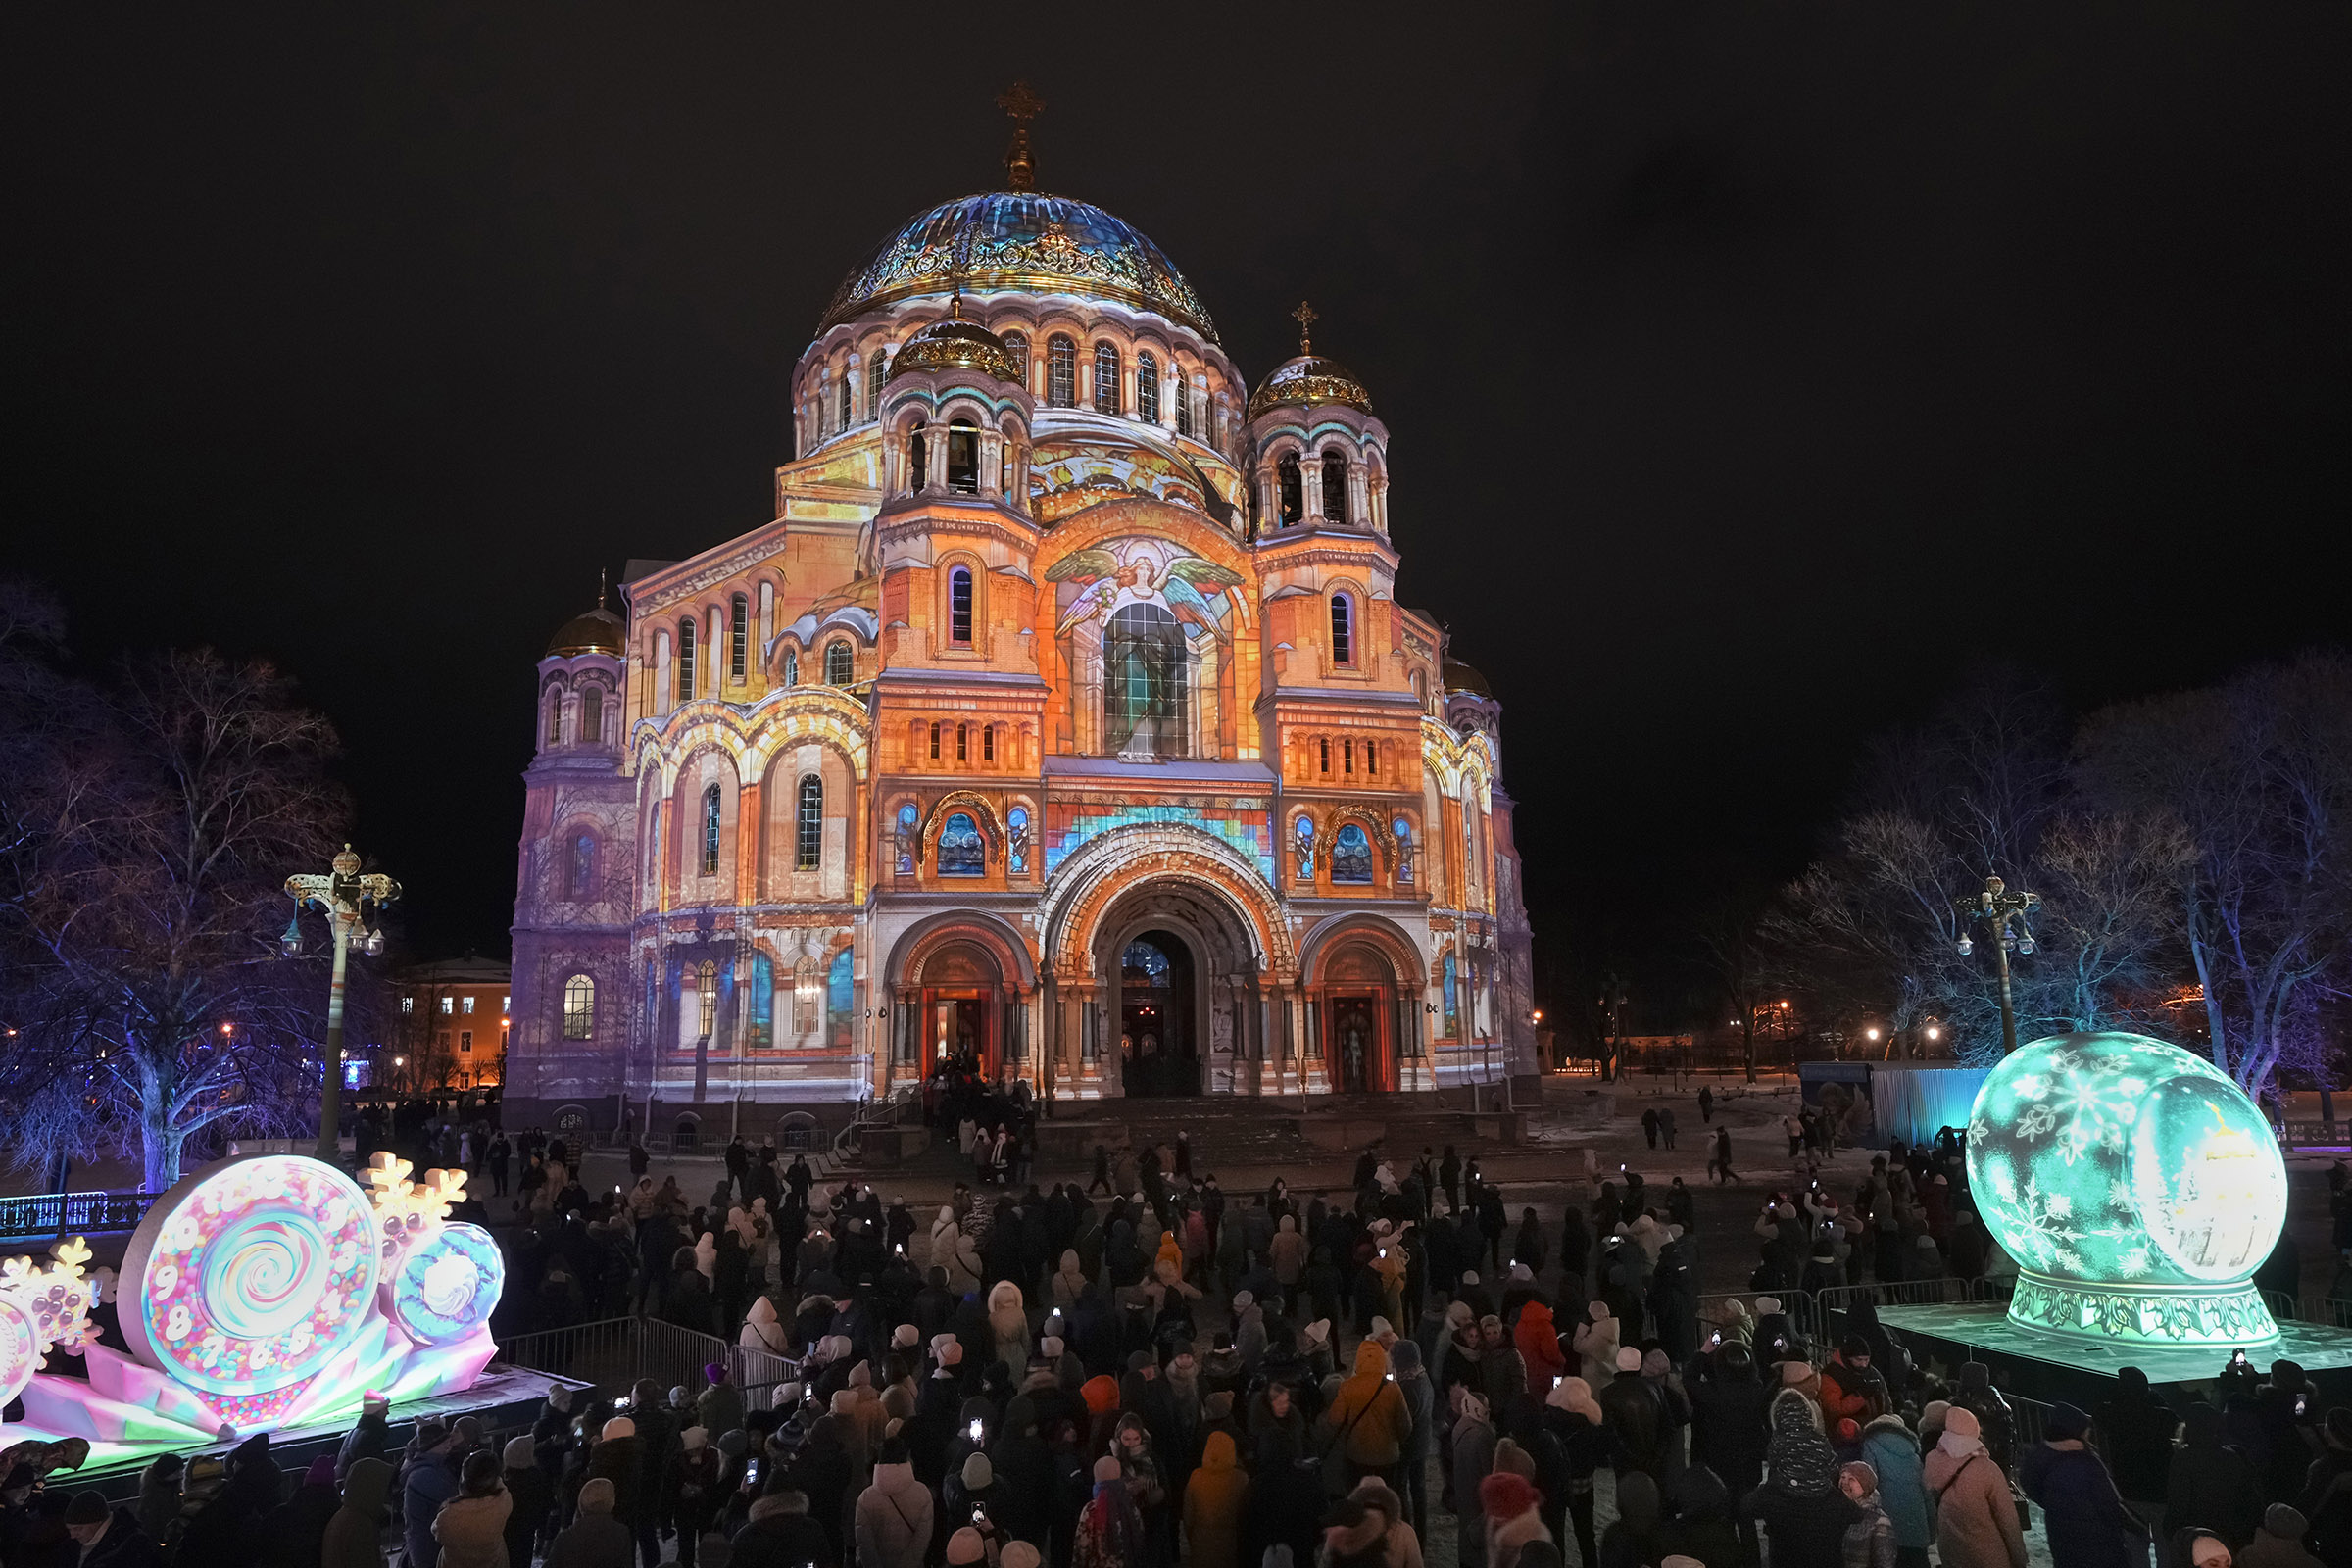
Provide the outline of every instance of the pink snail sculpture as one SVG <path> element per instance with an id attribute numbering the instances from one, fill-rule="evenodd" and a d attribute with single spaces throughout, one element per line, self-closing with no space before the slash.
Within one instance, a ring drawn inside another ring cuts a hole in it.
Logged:
<path id="1" fill-rule="evenodd" d="M 22 1396 L 25 1417 L 7 1436 L 87 1439 L 101 1463 L 158 1448 L 212 1445 L 223 1435 L 331 1423 L 353 1417 L 369 1392 L 399 1400 L 469 1388 L 496 1351 L 488 1322 L 504 1284 L 504 1260 L 487 1231 L 446 1218 L 464 1193 L 466 1173 L 434 1169 L 413 1184 L 409 1162 L 378 1152 L 361 1184 L 334 1166 L 298 1154 L 256 1154 L 217 1163 L 182 1180 L 150 1209 L 132 1237 L 114 1298 L 129 1356 L 98 1345 L 87 1313 L 100 1299 L 102 1278 L 83 1274 L 90 1249 L 78 1239 L 59 1243 L 45 1267 L 21 1257 L 0 1265 L 0 1403 Z M 39 1371 L 52 1349 L 83 1357 L 86 1380 Z"/>

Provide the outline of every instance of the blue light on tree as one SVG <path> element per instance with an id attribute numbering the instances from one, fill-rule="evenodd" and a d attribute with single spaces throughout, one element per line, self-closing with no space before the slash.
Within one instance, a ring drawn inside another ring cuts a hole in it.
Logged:
<path id="1" fill-rule="evenodd" d="M 2249 1278 L 2280 1235 L 2286 1212 L 2286 1174 L 2274 1135 L 2255 1105 L 2235 1083 L 2203 1057 L 2152 1038 L 2125 1033 L 2088 1033 L 2046 1038 L 2022 1047 L 1993 1069 L 1977 1097 L 1969 1124 L 1968 1160 L 1973 1196 L 1989 1229 L 2021 1266 L 2009 1316 L 2019 1324 L 2108 1341 L 2250 1346 L 2277 1338 L 2277 1327 Z"/>

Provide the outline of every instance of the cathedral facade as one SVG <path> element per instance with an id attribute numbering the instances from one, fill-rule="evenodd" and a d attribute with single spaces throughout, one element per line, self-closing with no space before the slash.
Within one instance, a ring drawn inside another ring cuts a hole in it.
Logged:
<path id="1" fill-rule="evenodd" d="M 1250 389 L 1190 285 L 1152 241 L 1101 208 L 1032 189 L 1025 136 L 1016 140 L 1007 189 L 933 207 L 889 236 L 839 287 L 795 373 L 796 459 L 776 471 L 773 520 L 685 562 L 631 564 L 623 616 L 599 608 L 563 627 L 542 660 L 515 910 L 508 1125 L 644 1128 L 685 1144 L 844 1119 L 856 1102 L 912 1086 L 948 1058 L 1054 1100 L 1170 1094 L 1275 1096 L 1424 1091 L 1535 1071 L 1527 924 L 1499 759 L 1499 709 L 1431 617 L 1396 601 L 1388 432 L 1359 380 L 1309 345 Z"/>

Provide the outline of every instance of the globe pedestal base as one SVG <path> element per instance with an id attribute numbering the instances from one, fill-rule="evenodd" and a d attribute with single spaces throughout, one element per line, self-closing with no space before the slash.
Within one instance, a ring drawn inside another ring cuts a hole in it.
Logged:
<path id="1" fill-rule="evenodd" d="M 2020 1326 L 2106 1345 L 2254 1347 L 2278 1340 L 2278 1327 L 2251 1282 L 2198 1286 L 2082 1282 L 2057 1279 L 2022 1269 L 2008 1311 L 2008 1320 Z"/>

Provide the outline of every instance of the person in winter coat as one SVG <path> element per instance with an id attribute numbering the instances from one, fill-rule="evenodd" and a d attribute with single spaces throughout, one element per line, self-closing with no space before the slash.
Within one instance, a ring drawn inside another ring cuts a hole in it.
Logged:
<path id="1" fill-rule="evenodd" d="M 503 1451 L 504 1472 L 501 1479 L 513 1502 L 505 1531 L 509 1568 L 527 1568 L 533 1559 L 536 1541 L 551 1516 L 554 1500 L 554 1483 L 537 1464 L 534 1445 L 527 1435 L 510 1440 Z"/>
<path id="2" fill-rule="evenodd" d="M 574 1521 L 553 1539 L 543 1568 L 633 1568 L 636 1544 L 631 1529 L 613 1516 L 615 1491 L 612 1481 L 595 1477 L 581 1486 Z"/>
<path id="3" fill-rule="evenodd" d="M 2151 1519 L 2165 1496 L 2179 1419 L 2170 1406 L 2153 1394 L 2143 1370 L 2127 1366 L 2116 1373 L 2117 1391 L 2092 1411 L 2100 1446 L 2121 1494 Z"/>
<path id="4" fill-rule="evenodd" d="M 262 1560 L 268 1568 L 317 1568 L 325 1528 L 341 1503 L 334 1480 L 335 1456 L 321 1455 L 312 1461 L 294 1494 L 267 1518 L 264 1536 L 268 1550 Z"/>
<path id="5" fill-rule="evenodd" d="M 1620 1478 L 1630 1469 L 1642 1470 L 1655 1482 L 1663 1479 L 1668 1461 L 1670 1431 L 1666 1402 L 1660 1389 L 1642 1376 L 1642 1352 L 1630 1345 L 1619 1349 L 1616 1374 L 1595 1396 L 1617 1444 L 1616 1466 Z"/>
<path id="6" fill-rule="evenodd" d="M 741 1391 L 733 1384 L 723 1363 L 713 1362 L 706 1365 L 704 1371 L 707 1386 L 696 1399 L 697 1422 L 713 1438 L 744 1427 L 744 1403 Z"/>
<path id="7" fill-rule="evenodd" d="M 329 1520 L 320 1547 L 319 1568 L 383 1568 L 383 1555 L 379 1542 L 394 1475 L 393 1467 L 383 1459 L 362 1458 L 354 1461 L 343 1478 L 341 1506 Z"/>
<path id="8" fill-rule="evenodd" d="M 1542 1497 L 1533 1483 L 1514 1472 L 1498 1471 L 1486 1477 L 1479 1485 L 1480 1509 L 1485 1521 L 1484 1562 L 1487 1568 L 1519 1568 L 1522 1549 L 1536 1541 L 1551 1544 L 1551 1536 L 1540 1517 Z M 1640 1559 L 1634 1559 L 1634 1568 L 1642 1568 Z"/>
<path id="9" fill-rule="evenodd" d="M 1703 1370 L 1690 1393 L 1692 1412 L 1691 1457 L 1714 1470 L 1734 1496 L 1741 1495 L 1762 1482 L 1771 1403 L 1776 1391 L 1759 1382 L 1747 1344 L 1728 1339 L 1715 1355 L 1712 1369 Z"/>
<path id="10" fill-rule="evenodd" d="M 1145 1525 L 1127 1494 L 1119 1460 L 1107 1454 L 1094 1462 L 1092 1496 L 1081 1511 L 1074 1532 L 1070 1568 L 1147 1568 L 1148 1558 Z"/>
<path id="11" fill-rule="evenodd" d="M 857 1499 L 854 1533 L 859 1568 L 923 1568 L 932 1544 L 934 1504 L 932 1494 L 915 1478 L 905 1444 L 895 1439 L 885 1443 L 880 1461 L 874 1466 L 871 1483 Z"/>
<path id="12" fill-rule="evenodd" d="M 1031 1337 L 1021 1288 L 1010 1280 L 1002 1280 L 989 1291 L 987 1300 L 989 1322 L 994 1338 L 993 1356 L 1004 1365 L 1009 1376 L 1016 1382 L 1026 1374 Z"/>
<path id="13" fill-rule="evenodd" d="M 2261 1519 L 2264 1504 L 2256 1470 L 2239 1449 L 2225 1443 L 2222 1412 L 2203 1400 L 2192 1401 L 2183 1409 L 2180 1446 L 2175 1451 L 2169 1473 L 2162 1528 L 2168 1539 L 2183 1528 L 2198 1527 L 2217 1531 L 2234 1544 L 2250 1540 Z M 2302 1507 L 2307 1516 L 2314 1514 L 2307 1501 Z"/>
<path id="14" fill-rule="evenodd" d="M 1404 1398 L 1410 1424 L 1401 1458 L 1399 1492 L 1406 1522 L 1419 1537 L 1428 1527 L 1427 1474 L 1429 1461 L 1436 1450 L 1438 1435 L 1434 1386 L 1426 1374 L 1420 1347 L 1411 1340 L 1400 1340 L 1390 1355 L 1397 1389 Z"/>
<path id="15" fill-rule="evenodd" d="M 1386 1568 L 1426 1568 L 1417 1531 L 1403 1516 L 1402 1500 L 1394 1490 L 1375 1480 L 1365 1479 L 1348 1494 L 1385 1519 L 1384 1544 Z"/>
<path id="16" fill-rule="evenodd" d="M 1769 1410 L 1773 1436 L 1767 1449 L 1768 1479 L 1740 1498 L 1740 1518 L 1761 1520 L 1773 1564 L 1830 1565 L 1842 1562 L 1845 1531 L 1862 1518 L 1862 1511 L 1838 1488 L 1838 1457 L 1821 1432 L 1819 1408 L 1801 1395 L 1786 1389 L 1775 1396 Z"/>
<path id="17" fill-rule="evenodd" d="M 1201 1461 L 1185 1488 L 1182 1518 L 1184 1537 L 1182 1560 L 1193 1568 L 1241 1568 L 1241 1540 L 1251 1480 L 1238 1465 L 1234 1441 L 1223 1432 L 1213 1432 L 1204 1444 Z"/>
<path id="18" fill-rule="evenodd" d="M 2020 1465 L 2019 1483 L 2027 1495 L 2043 1509 L 2051 1556 L 2055 1568 L 2126 1568 L 2146 1561 L 2147 1540 L 2139 1520 L 2128 1509 L 2099 1454 L 2086 1444 L 2089 1415 L 2070 1403 L 2054 1404 L 2045 1421 L 2045 1440 L 2028 1450 Z"/>
<path id="19" fill-rule="evenodd" d="M 790 1489 L 761 1495 L 750 1505 L 747 1524 L 731 1538 L 728 1568 L 837 1568 L 829 1540 L 821 1527 L 809 1516 L 809 1501 L 805 1494 Z"/>
<path id="20" fill-rule="evenodd" d="M 446 1426 L 430 1419 L 419 1422 L 401 1475 L 401 1509 L 408 1562 L 417 1568 L 436 1563 L 439 1553 L 431 1530 L 441 1506 L 459 1494 L 460 1483 L 451 1452 L 455 1442 Z"/>
<path id="21" fill-rule="evenodd" d="M 1352 1371 L 1317 1426 L 1324 1439 L 1341 1446 L 1348 1467 L 1349 1486 L 1369 1475 L 1390 1484 L 1396 1477 L 1413 1422 L 1402 1393 L 1390 1377 L 1389 1355 L 1376 1340 L 1366 1339 L 1358 1343 Z"/>
<path id="22" fill-rule="evenodd" d="M 1618 1516 L 1601 1535 L 1598 1546 L 1598 1568 L 1643 1568 L 1659 1559 L 1663 1515 L 1662 1499 L 1656 1483 L 1643 1472 L 1632 1471 L 1619 1478 L 1616 1490 Z"/>
<path id="23" fill-rule="evenodd" d="M 1605 1301 L 1595 1300 L 1590 1303 L 1586 1319 L 1575 1328 L 1571 1338 L 1571 1347 L 1579 1358 L 1581 1376 L 1595 1390 L 1605 1387 L 1615 1376 L 1620 1328 Z"/>
<path id="24" fill-rule="evenodd" d="M 2304 1549 L 2302 1542 L 2308 1528 L 2304 1515 L 2291 1505 L 2278 1502 L 2270 1506 L 2252 1543 L 2235 1555 L 2235 1568 L 2325 1568 L 2320 1559 Z"/>
<path id="25" fill-rule="evenodd" d="M 1484 1399 L 1465 1386 L 1457 1390 L 1458 1411 L 1452 1435 L 1451 1498 L 1457 1521 L 1457 1560 L 1462 1568 L 1487 1568 L 1485 1520 L 1480 1503 L 1480 1486 L 1493 1469 L 1496 1439 Z"/>
<path id="26" fill-rule="evenodd" d="M 1731 1496 L 1720 1478 L 1704 1465 L 1692 1464 L 1676 1476 L 1668 1491 L 1670 1513 L 1659 1533 L 1658 1547 L 1663 1559 L 1680 1555 L 1711 1568 L 1734 1568 L 1744 1561 L 1741 1540 L 1736 1527 Z"/>
<path id="27" fill-rule="evenodd" d="M 137 1511 L 141 1524 L 152 1540 L 163 1544 L 168 1538 L 171 1528 L 180 1517 L 183 1504 L 181 1490 L 185 1465 L 178 1453 L 166 1453 L 151 1461 L 141 1473 Z"/>
<path id="28" fill-rule="evenodd" d="M 978 1249 L 957 1223 L 953 1205 L 943 1205 L 931 1230 L 930 1265 L 946 1270 L 948 1289 L 960 1298 L 979 1290 L 982 1265 Z"/>
<path id="29" fill-rule="evenodd" d="M 1566 1359 L 1560 1348 L 1558 1331 L 1549 1306 L 1540 1299 L 1525 1304 L 1513 1329 L 1513 1341 L 1524 1362 L 1529 1394 L 1540 1402 L 1547 1396 L 1558 1378 L 1567 1375 Z"/>
<path id="30" fill-rule="evenodd" d="M 1918 1439 L 1897 1415 L 1885 1415 L 1869 1423 L 1863 1431 L 1862 1459 L 1871 1465 L 1877 1478 L 1879 1500 L 1892 1526 L 1898 1568 L 1926 1568 L 1934 1532 L 1931 1505 L 1922 1475 L 1922 1459 Z"/>
<path id="31" fill-rule="evenodd" d="M 748 1310 L 746 1320 L 738 1336 L 738 1344 L 745 1348 L 759 1350 L 780 1357 L 790 1357 L 791 1346 L 788 1327 L 780 1322 L 774 1302 L 763 1295 L 754 1298 Z"/>
<path id="32" fill-rule="evenodd" d="M 1820 1375 L 1821 1404 L 1826 1422 L 1850 1419 L 1863 1426 L 1888 1411 L 1891 1402 L 1885 1382 L 1871 1363 L 1870 1346 L 1858 1335 L 1848 1334 Z"/>
<path id="33" fill-rule="evenodd" d="M 1851 1461 L 1840 1467 L 1839 1490 L 1861 1512 L 1861 1517 L 1846 1529 L 1843 1540 L 1843 1568 L 1896 1568 L 1896 1553 L 1892 1526 L 1879 1498 L 1876 1473 L 1866 1461 Z"/>
<path id="34" fill-rule="evenodd" d="M 102 1493 L 92 1488 L 75 1493 L 64 1509 L 63 1526 L 73 1549 L 62 1559 L 80 1568 L 157 1568 L 162 1559 L 157 1544 L 146 1535 L 131 1507 L 110 1506 Z"/>
<path id="35" fill-rule="evenodd" d="M 513 1499 L 502 1484 L 500 1457 L 484 1448 L 466 1455 L 463 1468 L 460 1494 L 442 1506 L 431 1523 L 431 1536 L 439 1545 L 438 1568 L 509 1568 L 504 1532 L 512 1513 Z"/>
<path id="36" fill-rule="evenodd" d="M 2015 1501 L 2006 1476 L 1985 1447 L 1979 1419 L 1972 1410 L 1955 1403 L 1946 1413 L 1944 1432 L 1923 1465 L 1923 1479 L 1936 1502 L 1937 1558 L 1947 1568 L 2027 1568 L 2027 1554 Z"/>
<path id="37" fill-rule="evenodd" d="M 1309 1256 L 1308 1239 L 1299 1231 L 1295 1217 L 1286 1213 L 1278 1220 L 1277 1231 L 1267 1250 L 1276 1282 L 1281 1287 L 1286 1310 L 1297 1311 L 1298 1286 Z"/>

